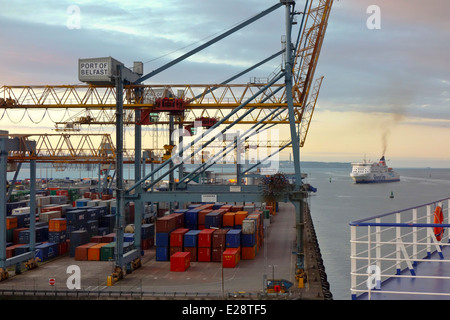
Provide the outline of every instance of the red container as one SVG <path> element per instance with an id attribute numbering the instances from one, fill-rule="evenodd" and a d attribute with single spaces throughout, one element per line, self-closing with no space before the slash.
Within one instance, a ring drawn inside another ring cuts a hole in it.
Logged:
<path id="1" fill-rule="evenodd" d="M 212 240 L 212 246 L 213 248 L 217 248 L 222 247 L 224 250 L 226 246 L 226 234 L 228 231 L 228 229 L 218 229 L 213 233 Z"/>
<path id="2" fill-rule="evenodd" d="M 190 252 L 177 252 L 170 257 L 170 271 L 177 272 L 184 272 L 190 265 L 191 257 Z"/>
<path id="3" fill-rule="evenodd" d="M 177 216 L 175 215 L 168 215 L 158 218 L 156 221 L 155 230 L 156 228 L 155 232 L 167 233 L 171 232 L 176 229 L 177 223 Z"/>
<path id="4" fill-rule="evenodd" d="M 18 244 L 19 242 L 19 235 L 20 231 L 28 230 L 30 228 L 25 228 L 25 227 L 23 228 L 19 228 L 13 229 L 13 244 Z"/>
<path id="5" fill-rule="evenodd" d="M 66 254 L 68 251 L 68 242 L 64 242 L 59 244 L 58 245 L 58 253 L 60 256 Z"/>
<path id="6" fill-rule="evenodd" d="M 8 259 L 13 257 L 14 255 L 15 257 L 15 249 L 19 247 L 26 245 L 24 244 L 17 244 L 10 246 L 6 247 L 6 258 Z"/>
<path id="7" fill-rule="evenodd" d="M 196 259 L 200 262 L 210 262 L 211 260 L 212 255 L 212 251 L 210 247 L 204 248 L 206 247 L 199 247 L 198 250 L 198 259 Z"/>
<path id="8" fill-rule="evenodd" d="M 243 210 L 243 206 L 233 206 L 230 211 L 232 212 L 236 212 L 241 211 Z"/>
<path id="9" fill-rule="evenodd" d="M 233 268 L 239 263 L 240 257 L 240 248 L 228 248 L 223 252 L 222 257 L 222 264 L 224 268 Z"/>
<path id="10" fill-rule="evenodd" d="M 190 254 L 190 261 L 196 262 L 198 259 L 198 251 L 197 247 L 185 247 L 184 250 L 184 252 L 189 252 Z"/>
<path id="11" fill-rule="evenodd" d="M 102 243 L 103 236 L 92 236 L 90 240 L 90 242 L 95 243 Z"/>
<path id="12" fill-rule="evenodd" d="M 93 245 L 97 245 L 97 243 L 86 243 L 88 244 L 81 245 L 75 248 L 75 260 L 80 261 L 87 261 L 88 259 L 88 250 L 89 248 L 95 246 Z"/>
<path id="13" fill-rule="evenodd" d="M 62 213 L 62 205 L 56 205 L 54 206 L 41 208 L 41 212 L 47 212 L 54 211 L 58 211 Z"/>
<path id="14" fill-rule="evenodd" d="M 184 226 L 184 213 L 174 213 L 169 216 L 174 216 L 176 221 L 175 223 L 175 227 L 178 229 L 179 228 L 183 228 Z"/>
<path id="15" fill-rule="evenodd" d="M 142 250 L 146 250 L 150 249 L 151 245 L 150 247 L 150 239 L 141 239 L 141 248 Z"/>
<path id="16" fill-rule="evenodd" d="M 214 210 L 209 209 L 205 209 L 198 212 L 198 224 L 200 225 L 204 225 L 205 223 L 205 216 L 209 213 L 213 211 Z"/>
<path id="17" fill-rule="evenodd" d="M 198 247 L 205 248 L 211 248 L 212 244 L 212 237 L 216 229 L 203 229 L 198 235 Z"/>
<path id="18" fill-rule="evenodd" d="M 170 246 L 179 247 L 183 247 L 183 241 L 185 233 L 186 233 L 190 230 L 186 228 L 178 228 L 170 233 Z"/>
<path id="19" fill-rule="evenodd" d="M 226 248 L 222 248 L 218 247 L 220 248 L 212 248 L 211 253 L 211 261 L 216 262 L 221 262 L 222 260 L 222 254 L 225 249 Z"/>
<path id="20" fill-rule="evenodd" d="M 179 252 L 183 252 L 183 247 L 179 246 L 180 247 L 175 247 L 171 246 L 169 250 L 169 256 L 173 255 L 174 254 Z"/>
<path id="21" fill-rule="evenodd" d="M 69 194 L 68 190 L 56 190 L 56 195 L 60 195 L 69 196 Z"/>

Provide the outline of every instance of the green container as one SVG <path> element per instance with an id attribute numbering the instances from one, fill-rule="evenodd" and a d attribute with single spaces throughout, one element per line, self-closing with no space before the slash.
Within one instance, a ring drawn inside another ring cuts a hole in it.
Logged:
<path id="1" fill-rule="evenodd" d="M 9 242 L 13 242 L 13 235 L 14 229 L 8 229 L 10 230 L 6 230 L 6 241 Z"/>
<path id="2" fill-rule="evenodd" d="M 100 248 L 100 260 L 102 261 L 106 261 L 113 260 L 114 258 L 115 242 L 112 242 Z"/>
<path id="3" fill-rule="evenodd" d="M 270 210 L 263 210 L 264 218 L 266 219 L 270 218 Z"/>

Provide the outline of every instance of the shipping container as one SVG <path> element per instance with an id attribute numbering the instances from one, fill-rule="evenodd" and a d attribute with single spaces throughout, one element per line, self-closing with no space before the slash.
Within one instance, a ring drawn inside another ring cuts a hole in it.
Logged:
<path id="1" fill-rule="evenodd" d="M 71 232 L 69 236 L 70 243 L 69 252 L 70 257 L 74 257 L 75 253 L 75 248 L 80 245 L 88 243 L 89 239 L 89 238 L 88 234 L 86 230 L 77 230 L 72 232 Z"/>
<path id="2" fill-rule="evenodd" d="M 235 214 L 235 226 L 238 225 L 242 225 L 243 220 L 247 217 L 248 213 L 247 211 L 237 211 Z"/>
<path id="3" fill-rule="evenodd" d="M 75 247 L 75 260 L 78 261 L 87 261 L 88 259 L 88 249 L 93 246 L 97 244 L 98 243 L 90 243 L 92 242 Z"/>
<path id="4" fill-rule="evenodd" d="M 54 243 L 47 242 L 35 246 L 35 256 L 41 260 L 39 261 L 46 261 L 50 259 L 54 258 L 58 256 L 58 244 Z"/>
<path id="5" fill-rule="evenodd" d="M 256 249 L 256 245 L 252 247 L 242 247 L 241 250 L 241 255 L 242 260 L 251 260 L 255 258 L 257 250 Z"/>
<path id="6" fill-rule="evenodd" d="M 247 218 L 242 221 L 242 234 L 255 234 L 256 232 L 256 224 L 257 220 L 255 219 L 249 219 Z"/>
<path id="7" fill-rule="evenodd" d="M 58 211 L 54 210 L 56 211 L 49 211 L 41 212 L 39 215 L 39 221 L 48 222 L 52 219 L 53 219 L 61 218 L 62 214 L 61 211 Z"/>
<path id="8" fill-rule="evenodd" d="M 156 250 L 156 257 L 155 255 L 156 261 L 169 261 L 169 247 L 158 247 L 157 245 Z"/>
<path id="9" fill-rule="evenodd" d="M 15 216 L 7 216 L 6 219 L 6 230 L 10 230 L 15 229 L 18 227 L 18 218 Z"/>
<path id="10" fill-rule="evenodd" d="M 223 213 L 218 211 L 219 210 L 216 210 L 209 213 L 205 216 L 205 227 L 206 229 L 215 228 L 221 228 L 222 226 L 222 219 Z"/>
<path id="11" fill-rule="evenodd" d="M 256 234 L 242 234 L 241 237 L 241 245 L 244 247 L 252 247 L 256 245 L 257 245 L 257 243 L 256 238 L 257 240 Z"/>
<path id="12" fill-rule="evenodd" d="M 67 234 L 65 230 L 63 231 L 49 231 L 48 234 L 48 241 L 51 242 L 59 244 L 67 241 Z"/>
<path id="13" fill-rule="evenodd" d="M 56 218 L 54 219 L 50 219 L 49 222 L 49 232 L 54 232 L 65 231 L 67 228 L 67 220 L 64 218 Z"/>
<path id="14" fill-rule="evenodd" d="M 236 229 L 232 229 L 228 231 L 226 235 L 226 248 L 237 248 L 241 246 L 241 230 Z"/>
<path id="15" fill-rule="evenodd" d="M 102 236 L 102 241 L 100 242 L 105 243 L 111 243 L 115 241 L 116 237 L 116 233 L 110 233 L 106 234 Z"/>
<path id="16" fill-rule="evenodd" d="M 234 207 L 233 205 L 230 211 L 232 212 L 236 212 L 241 211 L 243 210 L 243 206 L 241 206 L 235 205 Z"/>
<path id="17" fill-rule="evenodd" d="M 200 262 L 209 262 L 211 261 L 211 257 L 212 251 L 211 247 L 199 247 L 197 253 L 197 260 Z"/>
<path id="18" fill-rule="evenodd" d="M 202 231 L 198 230 L 191 230 L 184 234 L 184 247 L 197 247 L 198 243 L 198 234 Z"/>
<path id="19" fill-rule="evenodd" d="M 170 233 L 164 232 L 156 232 L 155 238 L 156 246 L 159 247 L 169 247 L 170 245 Z"/>
<path id="20" fill-rule="evenodd" d="M 219 248 L 212 248 L 211 253 L 211 261 L 214 262 L 221 262 L 222 260 L 222 254 L 225 250 L 224 246 L 223 248 L 217 247 Z"/>
<path id="21" fill-rule="evenodd" d="M 190 253 L 191 261 L 193 262 L 197 262 L 198 258 L 198 248 L 196 247 L 184 247 L 183 251 L 185 252 L 189 252 Z"/>
<path id="22" fill-rule="evenodd" d="M 179 247 L 183 247 L 183 245 L 184 235 L 190 230 L 186 228 L 179 228 L 177 229 L 176 229 L 170 233 L 170 246 Z"/>
<path id="23" fill-rule="evenodd" d="M 169 256 L 171 256 L 175 253 L 179 252 L 183 252 L 183 247 L 179 246 L 170 246 L 169 249 Z"/>
<path id="24" fill-rule="evenodd" d="M 100 260 L 103 261 L 109 261 L 114 259 L 115 242 L 111 242 L 109 243 L 105 243 L 105 245 L 100 248 Z"/>
<path id="25" fill-rule="evenodd" d="M 155 225 L 153 224 L 142 224 L 141 229 L 141 239 L 146 239 L 153 238 L 155 234 Z"/>
<path id="26" fill-rule="evenodd" d="M 235 214 L 235 212 L 228 212 L 223 215 L 223 221 L 222 226 L 225 227 L 229 227 L 233 228 L 235 224 L 234 220 Z"/>
<path id="27" fill-rule="evenodd" d="M 173 215 L 167 215 L 169 216 L 164 216 L 157 219 L 156 222 L 156 233 L 161 232 L 168 233 L 176 229 L 177 223 L 177 216 Z"/>
<path id="28" fill-rule="evenodd" d="M 86 210 L 75 210 L 71 211 L 66 211 L 66 216 L 67 224 L 70 225 L 77 226 L 85 224 L 87 220 L 86 217 Z"/>
<path id="29" fill-rule="evenodd" d="M 197 209 L 190 209 L 192 210 L 188 210 L 185 214 L 184 212 L 184 221 L 185 225 L 198 225 L 198 215 L 201 210 Z"/>
<path id="30" fill-rule="evenodd" d="M 8 259 L 13 257 L 17 255 L 16 252 L 16 248 L 26 245 L 24 244 L 13 244 L 13 245 L 6 247 L 6 258 Z"/>
<path id="31" fill-rule="evenodd" d="M 190 252 L 178 252 L 170 256 L 170 271 L 175 272 L 184 272 L 190 266 L 191 256 Z"/>
<path id="32" fill-rule="evenodd" d="M 97 243 L 99 244 L 94 244 L 94 246 L 89 247 L 88 250 L 88 260 L 91 261 L 100 261 L 101 255 L 101 248 L 107 244 L 105 243 Z"/>
<path id="33" fill-rule="evenodd" d="M 217 248 L 222 247 L 224 250 L 226 247 L 226 236 L 227 232 L 231 229 L 217 229 L 213 234 L 212 246 L 213 248 Z"/>
<path id="34" fill-rule="evenodd" d="M 239 263 L 240 259 L 240 248 L 228 248 L 223 252 L 222 257 L 222 266 L 225 268 L 234 268 Z"/>
<path id="35" fill-rule="evenodd" d="M 205 225 L 205 216 L 209 213 L 213 211 L 212 209 L 204 209 L 200 211 L 199 210 L 198 217 L 198 225 Z"/>
<path id="36" fill-rule="evenodd" d="M 212 241 L 213 235 L 216 230 L 217 229 L 203 229 L 198 235 L 198 247 L 207 248 L 209 247 L 210 249 L 212 246 Z"/>

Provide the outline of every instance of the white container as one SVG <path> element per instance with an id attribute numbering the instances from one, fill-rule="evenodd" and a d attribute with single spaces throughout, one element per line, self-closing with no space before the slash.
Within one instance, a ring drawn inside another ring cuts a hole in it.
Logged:
<path id="1" fill-rule="evenodd" d="M 256 231 L 256 220 L 254 219 L 244 219 L 242 223 L 242 234 L 254 234 Z"/>
<path id="2" fill-rule="evenodd" d="M 48 222 L 52 219 L 61 218 L 61 212 L 59 211 L 47 211 L 49 212 L 44 212 L 39 214 L 39 221 Z"/>
<path id="3" fill-rule="evenodd" d="M 28 213 L 29 215 L 30 211 L 30 207 L 22 207 L 18 208 L 12 209 L 12 213 L 13 215 L 18 214 Z"/>

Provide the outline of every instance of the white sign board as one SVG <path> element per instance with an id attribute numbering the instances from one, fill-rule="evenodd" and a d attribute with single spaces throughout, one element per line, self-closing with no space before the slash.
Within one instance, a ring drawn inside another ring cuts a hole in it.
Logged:
<path id="1" fill-rule="evenodd" d="M 201 196 L 201 201 L 204 202 L 217 202 L 217 195 L 215 194 L 204 194 L 202 195 Z"/>
<path id="2" fill-rule="evenodd" d="M 88 76 L 105 76 L 109 75 L 109 64 L 107 61 L 103 62 L 85 61 L 87 62 L 80 62 L 79 69 L 79 75 L 83 77 Z"/>

